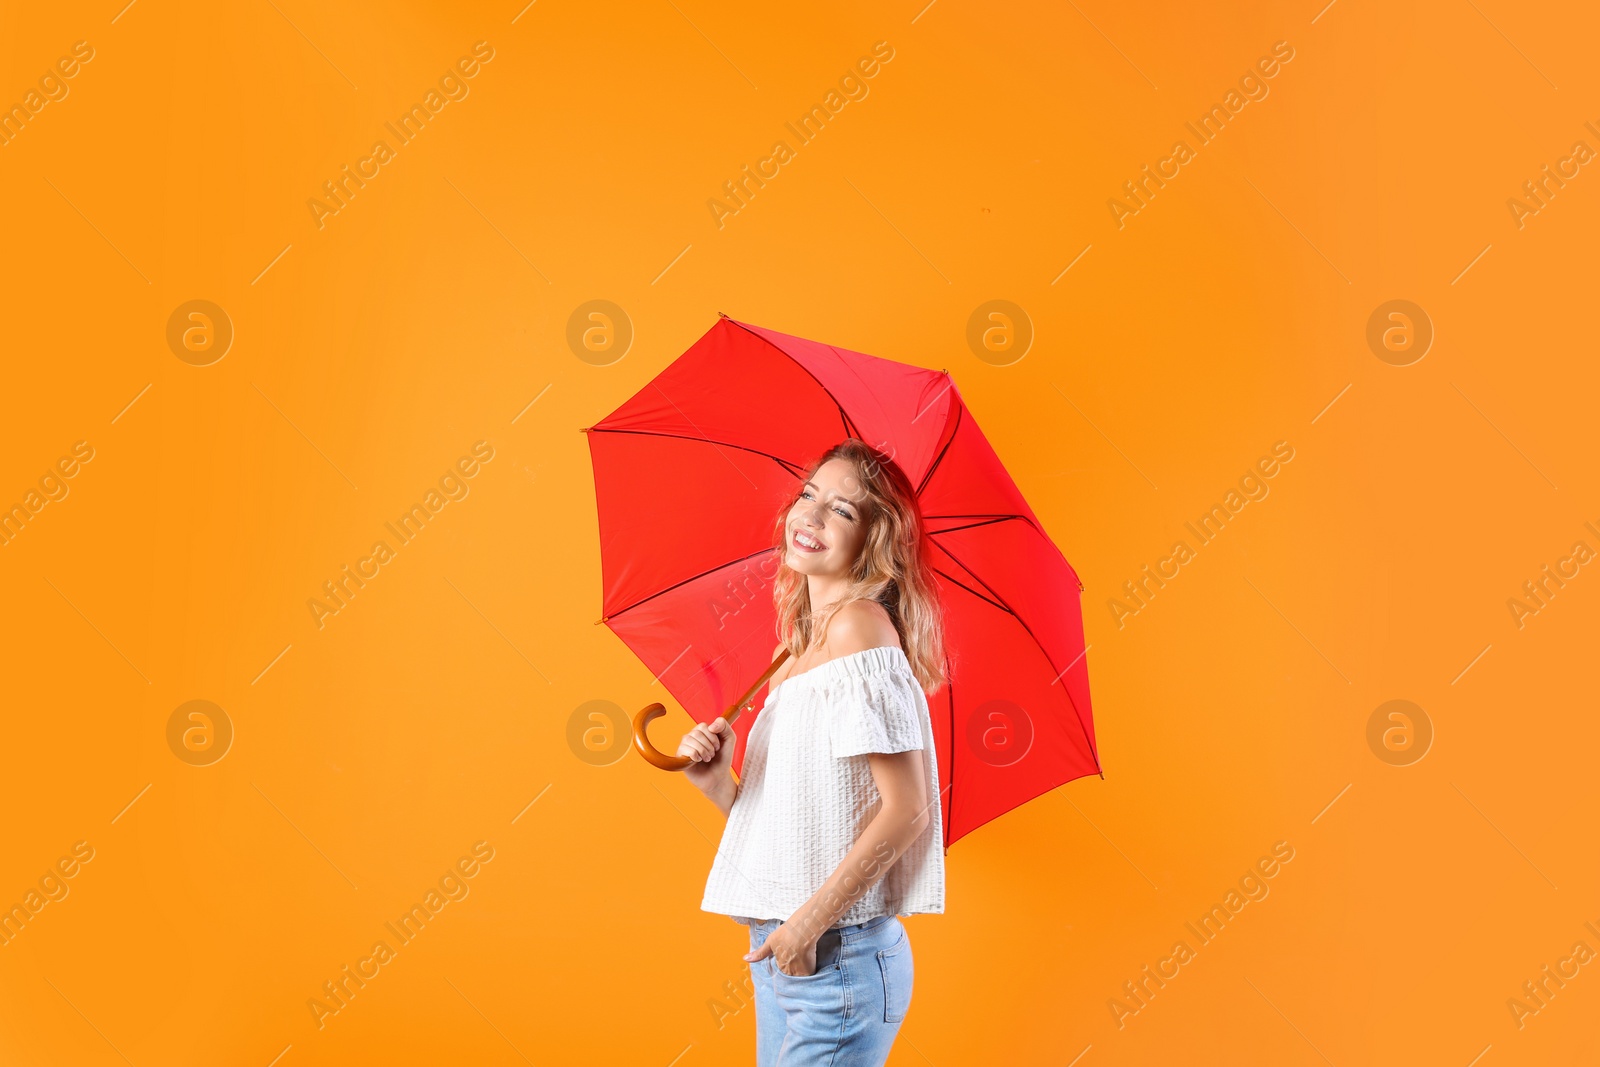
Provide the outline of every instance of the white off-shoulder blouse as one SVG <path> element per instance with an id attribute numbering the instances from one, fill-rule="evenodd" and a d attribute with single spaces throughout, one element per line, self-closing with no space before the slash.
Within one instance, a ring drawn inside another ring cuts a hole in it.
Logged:
<path id="1" fill-rule="evenodd" d="M 787 678 L 771 689 L 746 742 L 741 781 L 705 889 L 701 909 L 745 920 L 789 919 L 831 877 L 882 804 L 866 754 L 921 750 L 928 787 L 930 823 L 900 858 L 834 925 L 854 925 L 878 916 L 943 912 L 945 887 L 941 796 L 935 744 L 927 699 L 901 647 L 881 646 L 842 656 Z"/>

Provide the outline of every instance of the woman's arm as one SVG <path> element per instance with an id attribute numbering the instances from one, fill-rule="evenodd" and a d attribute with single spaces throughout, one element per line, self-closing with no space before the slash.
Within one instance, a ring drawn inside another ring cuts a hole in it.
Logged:
<path id="1" fill-rule="evenodd" d="M 786 973 L 811 974 L 815 969 L 815 942 L 886 873 L 931 822 L 930 809 L 922 749 L 889 754 L 868 754 L 869 765 L 883 803 L 830 878 L 748 958 L 762 958 L 769 951 L 778 959 Z"/>
<path id="2" fill-rule="evenodd" d="M 720 785 L 706 794 L 726 819 L 737 796 L 740 786 L 739 781 L 730 774 L 720 780 Z"/>
<path id="3" fill-rule="evenodd" d="M 718 746 L 716 750 L 722 761 L 709 770 L 711 777 L 705 778 L 694 768 L 690 769 L 689 776 L 726 818 L 741 786 L 731 773 L 732 742 L 735 738 L 730 723 L 726 723 L 727 729 L 718 729 L 713 739 Z M 769 682 L 768 692 L 775 688 L 793 666 L 793 660 L 783 666 Z M 785 646 L 780 643 L 773 651 L 774 660 L 785 651 Z M 680 750 L 680 756 L 693 754 Z"/>
<path id="4" fill-rule="evenodd" d="M 678 754 L 693 760 L 682 774 L 717 807 L 725 820 L 739 794 L 739 781 L 733 775 L 734 724 L 724 718 L 715 718 L 709 723 L 697 723 L 678 745 Z M 771 678 L 767 690 L 769 694 L 795 665 L 793 660 L 778 669 L 778 677 Z M 784 651 L 784 645 L 773 649 L 773 660 Z"/>
<path id="5" fill-rule="evenodd" d="M 686 778 L 715 804 L 724 816 L 728 815 L 740 787 L 731 770 L 735 738 L 733 724 L 720 717 L 707 724 L 697 724 L 682 738 L 677 754 L 691 761 L 684 771 Z"/>

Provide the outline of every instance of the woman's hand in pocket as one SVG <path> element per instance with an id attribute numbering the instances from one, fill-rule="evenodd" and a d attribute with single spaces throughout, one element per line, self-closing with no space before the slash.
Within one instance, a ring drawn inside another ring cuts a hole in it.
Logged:
<path id="1" fill-rule="evenodd" d="M 784 923 L 778 926 L 757 949 L 743 957 L 750 962 L 756 962 L 771 955 L 777 970 L 789 977 L 812 977 L 816 972 L 817 941 L 806 940 Z"/>

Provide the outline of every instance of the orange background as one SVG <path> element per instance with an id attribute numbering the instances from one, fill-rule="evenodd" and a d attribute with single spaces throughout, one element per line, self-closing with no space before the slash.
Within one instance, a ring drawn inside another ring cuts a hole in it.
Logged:
<path id="1" fill-rule="evenodd" d="M 1520 229 L 1506 202 L 1600 125 L 1592 9 L 1504 3 L 1144 5 L 826 5 L 772 14 L 741 3 L 332 5 L 111 2 L 8 7 L 0 40 L 0 100 L 17 103 L 81 39 L 95 54 L 0 152 L 7 239 L 0 504 L 18 503 L 78 440 L 94 455 L 0 552 L 8 762 L 0 902 L 20 901 L 79 840 L 94 854 L 0 954 L 0 1062 L 21 1064 L 750 1063 L 755 1012 L 711 1010 L 743 976 L 744 929 L 697 907 L 723 821 L 691 786 L 620 749 L 578 757 L 568 723 L 591 700 L 633 712 L 662 692 L 598 619 L 601 577 L 585 427 L 617 406 L 727 313 L 746 322 L 950 372 L 986 433 L 1082 579 L 1095 717 L 1105 774 L 1074 781 L 970 835 L 948 854 L 948 913 L 907 919 L 918 966 L 914 1002 L 890 1063 L 1546 1064 L 1596 1062 L 1600 976 L 1591 962 L 1519 1027 L 1506 1002 L 1582 942 L 1600 951 L 1593 665 L 1600 580 L 1590 562 L 1520 628 L 1506 603 L 1600 524 L 1594 421 L 1593 259 L 1600 186 L 1588 165 Z M 319 629 L 306 605 L 479 440 L 495 453 L 426 530 Z M 881 40 L 894 50 L 868 87 L 720 229 L 706 205 Z M 1120 626 L 1107 605 L 1280 440 L 1295 458 L 1141 610 Z M 494 851 L 452 902 L 321 1029 L 308 1004 L 480 840 Z M 1295 57 L 1121 229 L 1107 205 L 1280 40 Z M 321 229 L 307 205 L 480 40 L 494 58 Z M 1121 1026 L 1109 1005 L 1280 840 L 1295 850 L 1269 887 Z M 1395 367 L 1367 347 L 1368 317 L 1392 298 L 1422 307 L 1437 334 L 1421 361 Z M 221 361 L 194 367 L 167 346 L 168 317 L 196 298 L 219 305 L 236 333 Z M 619 304 L 636 334 L 625 357 L 597 366 L 568 347 L 567 318 L 592 298 Z M 236 733 L 223 759 L 195 767 L 168 745 L 168 721 L 191 699 L 217 704 Z M 1036 333 L 1023 359 L 982 358 L 965 340 L 972 311 L 994 298 L 1016 303 Z M 1418 705 L 1434 739 L 1408 766 L 1367 736 L 1374 710 L 1396 698 Z M 656 726 L 662 748 L 689 724 L 676 710 Z"/>

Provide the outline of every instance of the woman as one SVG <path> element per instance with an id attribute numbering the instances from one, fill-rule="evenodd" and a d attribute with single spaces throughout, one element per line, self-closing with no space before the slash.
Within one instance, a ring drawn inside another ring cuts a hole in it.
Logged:
<path id="1" fill-rule="evenodd" d="M 775 530 L 779 566 L 773 589 L 782 640 L 772 655 L 793 654 L 770 682 L 766 702 L 747 738 L 742 779 L 731 778 L 732 726 L 720 717 L 685 734 L 677 753 L 694 761 L 685 774 L 729 818 L 700 907 L 747 924 L 757 1013 L 757 1061 L 760 1066 L 882 1065 L 910 1005 L 913 974 L 912 951 L 899 915 L 944 912 L 943 832 L 938 767 L 926 695 L 946 683 L 942 617 L 915 492 L 889 456 L 851 437 L 817 460 Z"/>

